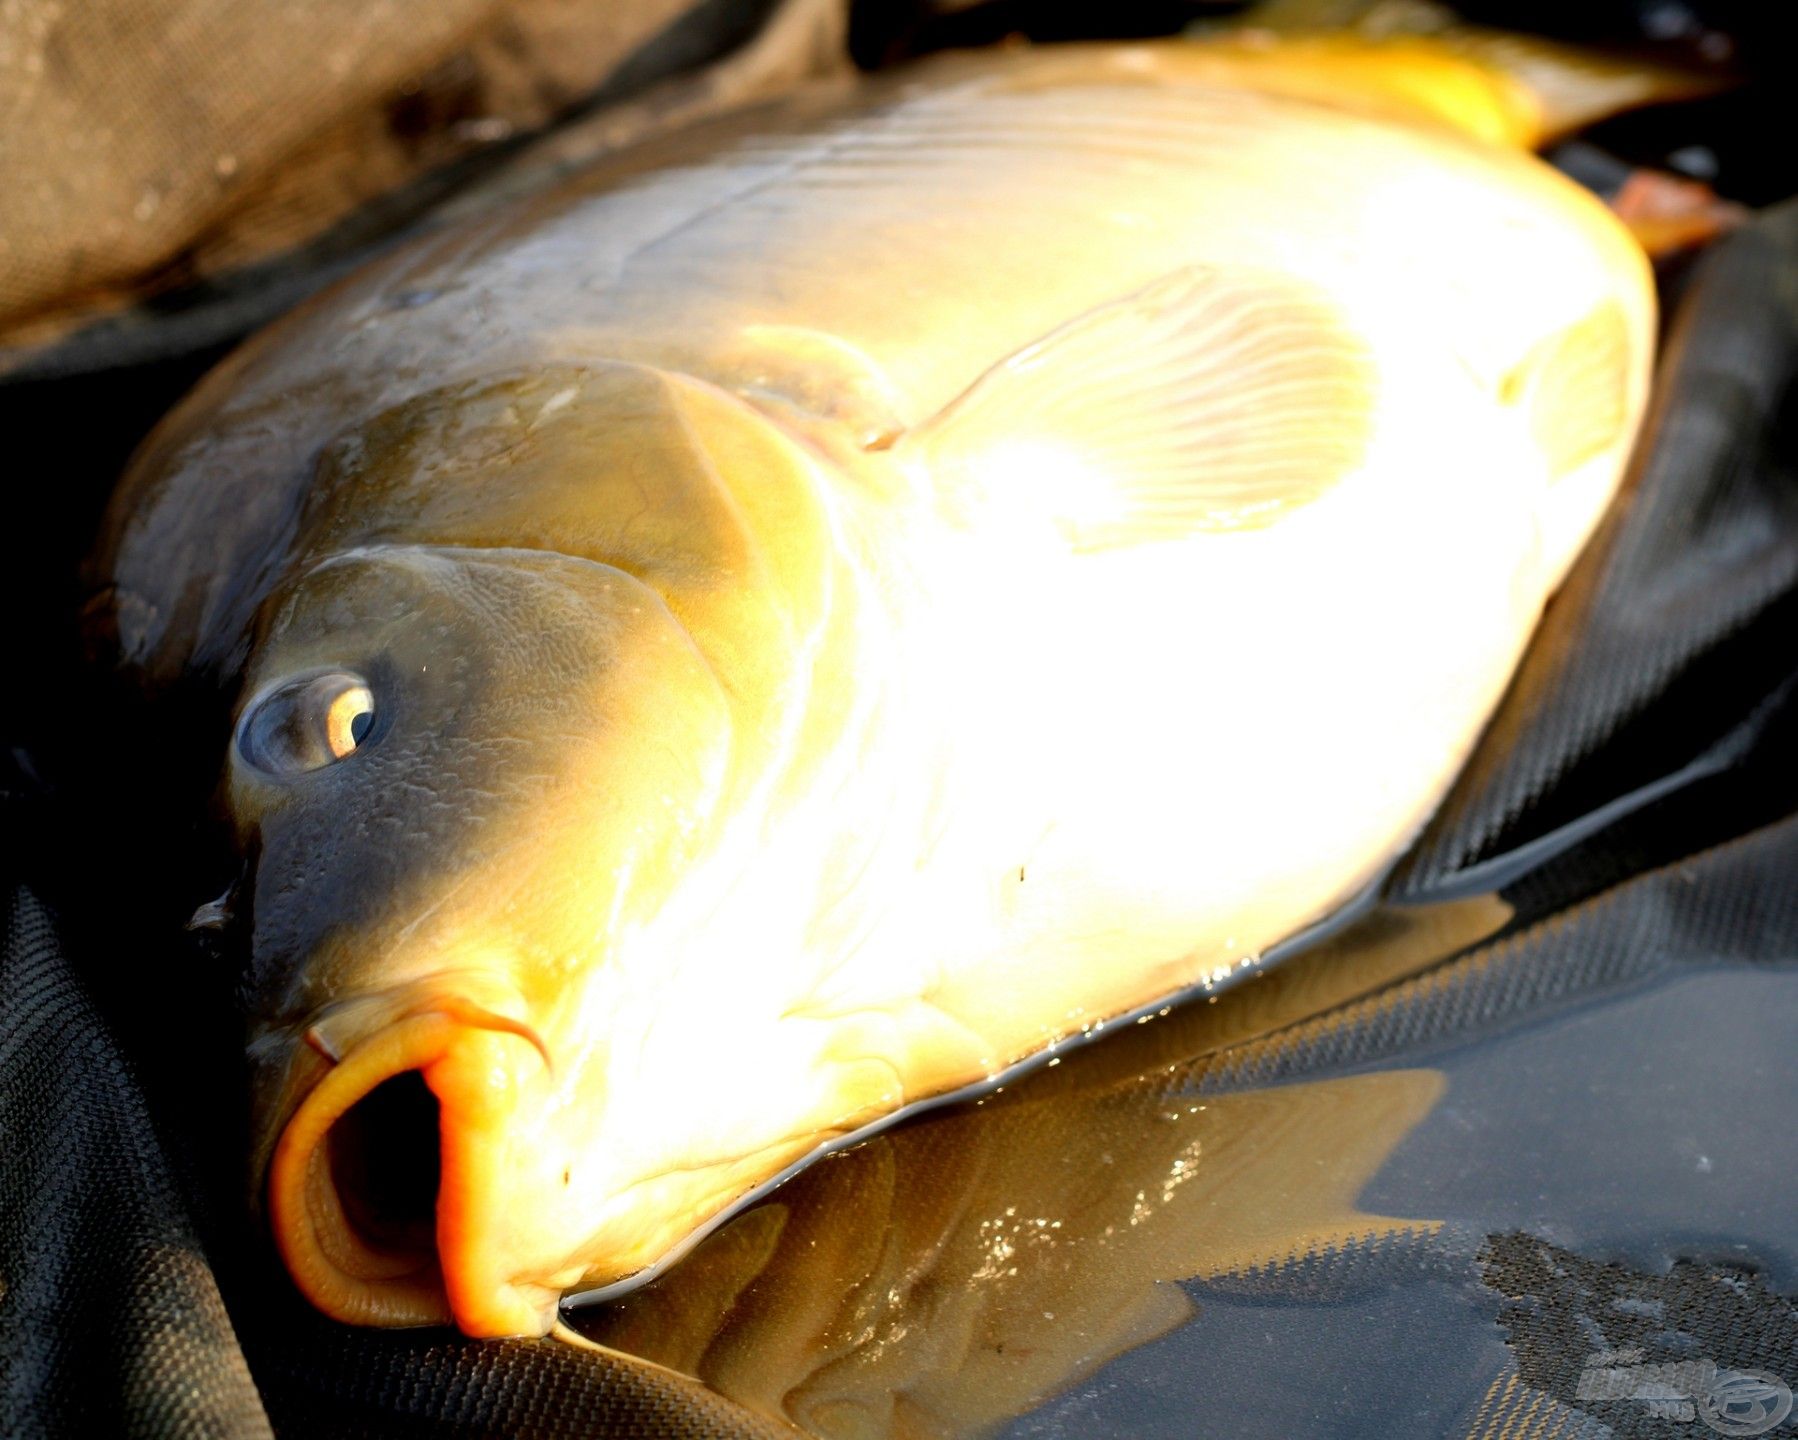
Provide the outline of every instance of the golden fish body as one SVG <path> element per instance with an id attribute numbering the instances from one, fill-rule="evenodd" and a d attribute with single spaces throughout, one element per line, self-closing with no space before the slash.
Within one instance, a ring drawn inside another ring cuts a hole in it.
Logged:
<path id="1" fill-rule="evenodd" d="M 1644 401 L 1653 295 L 1641 253 L 1598 203 L 1525 155 L 1477 141 L 1384 99 L 1284 94 L 1267 60 L 1170 46 L 1081 48 L 929 65 L 895 81 L 826 88 L 632 152 L 513 212 L 435 234 L 373 266 L 240 351 L 162 428 L 127 477 L 104 553 L 124 656 L 158 681 L 195 669 L 242 683 L 225 793 L 255 866 L 251 976 L 259 1116 L 276 1234 L 298 1283 L 327 1312 L 369 1324 L 454 1320 L 473 1335 L 542 1332 L 565 1290 L 640 1274 L 757 1186 L 831 1140 L 1229 970 L 1341 907 L 1378 877 L 1436 806 L 1505 685 L 1541 609 L 1614 490 Z M 369 1179 L 432 1114 L 367 1098 L 412 1071 L 435 1097 L 441 1173 L 434 1198 Z"/>

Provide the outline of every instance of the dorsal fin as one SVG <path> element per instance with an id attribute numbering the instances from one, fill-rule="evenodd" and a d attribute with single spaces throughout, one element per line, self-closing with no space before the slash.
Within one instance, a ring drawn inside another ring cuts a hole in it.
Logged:
<path id="1" fill-rule="evenodd" d="M 942 412 L 898 441 L 900 456 L 927 464 L 953 508 L 1014 509 L 1049 517 L 1080 551 L 1266 524 L 1321 495 L 1360 462 L 1371 416 L 1372 367 L 1364 347 L 1325 298 L 1291 277 L 1252 269 L 1188 267 L 1122 299 L 1089 312 L 992 367 Z"/>
<path id="2" fill-rule="evenodd" d="M 1494 143 L 1536 149 L 1610 115 L 1645 105 L 1702 97 L 1738 83 L 1727 73 L 1692 70 L 1534 36 L 1473 26 L 1437 0 L 1263 0 L 1239 18 L 1200 25 L 1196 34 L 1199 47 L 1252 68 L 1261 87 L 1350 108 L 1383 107 L 1404 118 L 1435 122 Z"/>

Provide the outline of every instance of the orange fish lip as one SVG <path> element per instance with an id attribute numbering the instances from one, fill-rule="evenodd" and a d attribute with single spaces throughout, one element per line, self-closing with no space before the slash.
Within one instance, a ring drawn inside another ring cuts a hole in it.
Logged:
<path id="1" fill-rule="evenodd" d="M 555 1319 L 555 1291 L 514 1284 L 493 1241 L 505 1201 L 504 1141 L 507 1121 L 517 1108 L 507 1059 L 499 1050 L 522 1038 L 549 1064 L 548 1048 L 532 1027 L 455 995 L 429 999 L 350 1045 L 299 1104 L 284 1126 L 272 1157 L 268 1182 L 269 1217 L 277 1247 L 299 1290 L 320 1311 L 345 1323 L 389 1327 L 454 1323 L 473 1336 L 545 1334 Z M 372 1235 L 347 1211 L 329 1141 L 334 1128 L 380 1086 L 415 1071 L 436 1099 L 440 1163 L 432 1239 L 394 1242 Z M 328 1059 L 331 1050 L 311 1041 Z"/>

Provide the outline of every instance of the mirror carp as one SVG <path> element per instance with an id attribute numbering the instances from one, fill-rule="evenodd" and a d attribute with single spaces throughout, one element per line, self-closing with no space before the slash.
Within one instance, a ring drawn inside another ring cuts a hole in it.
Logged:
<path id="1" fill-rule="evenodd" d="M 1541 612 L 1617 487 L 1648 391 L 1655 307 L 1644 253 L 1604 205 L 1526 153 L 1558 122 L 1517 75 L 1435 42 L 1245 37 L 1217 42 L 1081 46 L 941 59 L 881 78 L 830 82 L 626 151 L 503 213 L 473 216 L 388 254 L 240 348 L 145 443 L 117 494 L 99 554 L 121 661 L 153 688 L 199 674 L 239 696 L 221 793 L 250 867 L 230 905 L 245 920 L 257 1154 L 274 1234 L 297 1285 L 325 1313 L 362 1325 L 454 1323 L 476 1337 L 549 1332 L 565 1293 L 643 1278 L 789 1168 L 914 1104 L 971 1085 L 1235 970 L 1365 893 L 1422 827 L 1471 750 Z"/>

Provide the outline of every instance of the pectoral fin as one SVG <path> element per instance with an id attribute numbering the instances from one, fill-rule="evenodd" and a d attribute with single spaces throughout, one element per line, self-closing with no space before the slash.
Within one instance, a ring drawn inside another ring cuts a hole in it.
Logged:
<path id="1" fill-rule="evenodd" d="M 956 508 L 976 506 L 1047 513 L 1080 551 L 1267 524 L 1319 496 L 1360 463 L 1371 420 L 1372 368 L 1365 349 L 1324 297 L 1291 278 L 1254 270 L 1191 267 L 1080 317 L 993 367 L 947 408 L 898 442 L 902 453 L 927 464 Z"/>

